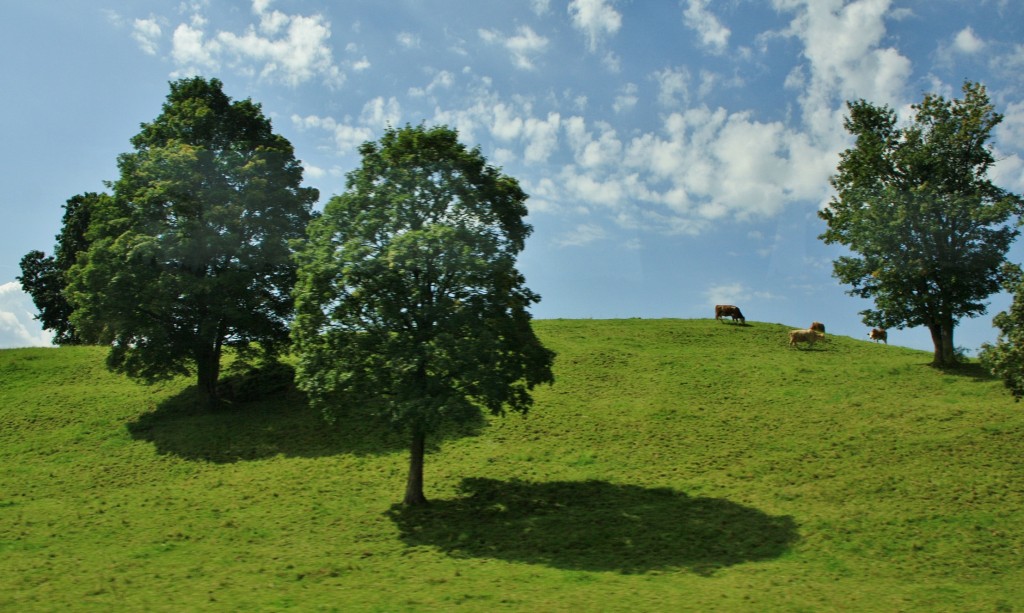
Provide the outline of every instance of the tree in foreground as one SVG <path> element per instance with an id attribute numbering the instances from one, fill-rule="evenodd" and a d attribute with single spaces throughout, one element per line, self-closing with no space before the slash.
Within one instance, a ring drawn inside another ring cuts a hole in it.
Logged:
<path id="1" fill-rule="evenodd" d="M 994 326 L 1000 330 L 995 344 L 983 344 L 979 356 L 982 366 L 1003 380 L 1005 385 L 1018 402 L 1024 395 L 1024 277 L 1018 267 L 1011 266 L 1006 286 L 1014 295 L 1012 303 L 1009 309 L 996 315 L 993 320 Z"/>
<path id="2" fill-rule="evenodd" d="M 209 401 L 215 400 L 223 348 L 233 345 L 244 356 L 274 356 L 287 345 L 295 271 L 290 242 L 302 237 L 318 195 L 315 189 L 301 187 L 302 169 L 288 140 L 274 133 L 260 106 L 249 100 L 233 101 L 223 92 L 221 81 L 197 77 L 173 82 L 160 115 L 131 140 L 135 151 L 118 156 L 120 178 L 112 184 L 115 205 L 94 211 L 88 234 L 91 246 L 69 273 L 73 324 L 88 337 L 112 345 L 107 364 L 114 370 L 148 381 L 195 373 L 200 393 Z"/>
<path id="3" fill-rule="evenodd" d="M 963 98 L 950 101 L 931 93 L 913 107 L 915 117 L 901 128 L 894 111 L 862 100 L 848 104 L 849 113 L 844 126 L 856 139 L 854 146 L 841 154 L 837 172 L 830 180 L 837 194 L 819 215 L 829 224 L 821 239 L 847 246 L 855 255 L 839 257 L 834 263 L 834 277 L 853 286 L 849 294 L 874 300 L 874 308 L 861 312 L 867 325 L 888 328 L 927 326 L 934 344 L 934 365 L 947 367 L 956 363 L 953 329 L 961 317 L 972 317 L 985 313 L 985 299 L 1000 288 L 1005 254 L 1018 232 L 1006 222 L 1021 209 L 1022 199 L 995 186 L 986 175 L 995 160 L 986 141 L 1003 117 L 995 112 L 983 86 L 968 82 L 963 85 Z"/>
<path id="4" fill-rule="evenodd" d="M 75 345 L 87 342 L 70 320 L 72 308 L 66 297 L 67 273 L 77 260 L 78 254 L 87 251 L 90 243 L 86 236 L 94 209 L 111 206 L 110 195 L 90 192 L 72 197 L 65 203 L 61 230 L 57 237 L 53 256 L 46 256 L 42 251 L 34 250 L 25 255 L 20 262 L 22 274 L 18 278 L 24 291 L 30 295 L 39 312 L 37 318 L 45 329 L 54 333 L 54 343 L 61 345 Z"/>
<path id="5" fill-rule="evenodd" d="M 410 464 L 404 504 L 424 504 L 423 469 L 426 438 L 446 422 L 462 422 L 478 417 L 483 409 L 497 415 L 509 410 L 525 414 L 533 403 L 531 391 L 537 384 L 554 382 L 551 368 L 554 356 L 535 336 L 527 308 L 538 300 L 516 268 L 516 258 L 532 228 L 524 222 L 526 196 L 516 181 L 487 164 L 478 149 L 466 150 L 451 128 L 408 127 L 388 130 L 380 141 L 361 145 L 362 166 L 348 175 L 346 192 L 329 200 L 322 216 L 310 224 L 307 241 L 297 256 L 300 264 L 293 335 L 299 359 L 297 384 L 329 418 L 341 412 L 360 411 L 385 420 L 411 437 Z"/>

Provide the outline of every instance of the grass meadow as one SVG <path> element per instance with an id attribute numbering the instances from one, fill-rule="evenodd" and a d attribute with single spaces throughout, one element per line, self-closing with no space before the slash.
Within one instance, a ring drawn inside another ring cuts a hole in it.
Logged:
<path id="1" fill-rule="evenodd" d="M 434 439 L 425 465 L 427 508 L 401 508 L 408 457 L 406 441 L 370 423 L 345 418 L 329 426 L 295 393 L 206 412 L 195 409 L 189 380 L 143 387 L 106 371 L 101 348 L 0 350 L 0 611 L 679 611 L 1024 611 L 1024 408 L 975 365 L 953 373 L 930 368 L 931 354 L 839 336 L 802 350 L 788 347 L 787 326 L 757 322 L 741 325 L 706 320 L 537 320 L 537 333 L 557 353 L 555 385 L 537 390 L 534 411 L 457 427 Z"/>

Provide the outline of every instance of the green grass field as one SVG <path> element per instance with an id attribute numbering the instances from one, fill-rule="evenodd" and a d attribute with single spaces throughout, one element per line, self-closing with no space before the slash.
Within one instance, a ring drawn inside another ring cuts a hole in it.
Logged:
<path id="1" fill-rule="evenodd" d="M 296 394 L 204 413 L 193 408 L 188 380 L 146 387 L 105 372 L 102 348 L 0 350 L 0 611 L 278 611 L 675 611 L 1024 611 L 1024 408 L 976 366 L 947 374 L 927 366 L 931 354 L 840 337 L 806 350 L 789 348 L 784 326 L 754 322 L 744 326 L 707 320 L 551 320 L 535 322 L 543 342 L 558 352 L 555 385 L 538 390 L 534 412 L 467 425 L 436 439 L 426 462 L 427 509 L 401 508 L 407 464 L 406 442 L 368 423 L 343 420 L 329 427 Z"/>

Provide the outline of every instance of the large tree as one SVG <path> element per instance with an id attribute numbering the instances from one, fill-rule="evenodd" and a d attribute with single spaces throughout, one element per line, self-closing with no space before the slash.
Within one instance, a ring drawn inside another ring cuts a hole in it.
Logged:
<path id="1" fill-rule="evenodd" d="M 148 381 L 195 372 L 200 392 L 209 400 L 215 399 L 223 348 L 231 346 L 272 357 L 287 344 L 295 270 L 289 241 L 303 237 L 318 191 L 301 186 L 303 172 L 290 143 L 272 130 L 271 122 L 251 100 L 232 101 L 223 91 L 221 81 L 198 77 L 174 81 L 160 115 L 130 140 L 135 150 L 118 156 L 119 179 L 112 184 L 115 204 L 94 212 L 88 234 L 91 246 L 69 273 L 73 324 L 89 337 L 112 345 L 107 364 L 114 370 Z"/>
<path id="2" fill-rule="evenodd" d="M 930 330 L 934 346 L 934 365 L 945 366 L 955 364 L 954 328 L 961 317 L 973 317 L 985 313 L 985 299 L 1000 288 L 1006 251 L 1019 232 L 1007 222 L 1021 209 L 1022 199 L 992 184 L 986 173 L 995 161 L 987 141 L 1002 116 L 995 112 L 983 85 L 966 82 L 962 99 L 949 100 L 930 93 L 913 108 L 913 118 L 902 124 L 892 109 L 862 101 L 848 103 L 849 114 L 843 125 L 855 138 L 854 146 L 843 152 L 831 182 L 837 192 L 828 207 L 819 213 L 829 226 L 821 237 L 827 243 L 840 243 L 854 253 L 834 261 L 834 277 L 853 286 L 849 294 L 874 300 L 874 307 L 861 312 L 866 324 L 890 328 L 925 326 Z"/>
<path id="3" fill-rule="evenodd" d="M 37 318 L 45 329 L 54 332 L 54 342 L 61 345 L 73 345 L 87 342 L 70 320 L 72 310 L 65 293 L 67 286 L 67 273 L 77 260 L 78 254 L 87 251 L 91 242 L 86 237 L 93 211 L 103 207 L 109 207 L 112 203 L 109 195 L 90 192 L 72 197 L 65 202 L 61 231 L 57 236 L 53 255 L 47 257 L 42 251 L 34 250 L 25 255 L 20 262 L 22 274 L 18 278 L 25 292 L 30 295 L 39 312 Z"/>
<path id="4" fill-rule="evenodd" d="M 540 298 L 526 287 L 515 260 L 532 228 L 524 222 L 526 195 L 514 180 L 488 164 L 477 148 L 468 151 L 451 128 L 408 127 L 387 130 L 381 140 L 361 145 L 362 165 L 348 175 L 346 192 L 329 200 L 321 217 L 310 224 L 308 239 L 298 256 L 300 265 L 293 333 L 299 358 L 298 384 L 328 416 L 344 411 L 359 411 L 382 418 L 411 437 L 410 463 L 404 504 L 424 504 L 423 469 L 426 438 L 446 422 L 459 422 L 478 417 L 482 409 L 498 415 L 508 410 L 525 413 L 532 404 L 531 390 L 538 384 L 552 382 L 553 353 L 544 347 L 533 332 L 528 307 Z"/>

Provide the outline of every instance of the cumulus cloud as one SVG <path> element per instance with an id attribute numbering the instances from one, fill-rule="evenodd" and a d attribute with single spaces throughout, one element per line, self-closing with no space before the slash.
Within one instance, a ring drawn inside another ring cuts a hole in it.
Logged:
<path id="1" fill-rule="evenodd" d="M 341 69 L 335 64 L 330 44 L 331 32 L 330 23 L 320 15 L 288 15 L 279 11 L 271 11 L 267 0 L 253 0 L 253 11 L 260 23 L 251 25 L 242 33 L 220 31 L 209 35 L 205 30 L 205 21 L 197 12 L 189 24 L 180 24 L 173 32 L 171 56 L 177 67 L 174 75 L 179 76 L 217 70 L 225 63 L 241 71 L 258 75 L 261 79 L 296 86 L 316 78 L 331 86 L 338 86 L 345 80 Z"/>
<path id="2" fill-rule="evenodd" d="M 700 45 L 715 54 L 721 54 L 726 50 L 731 32 L 729 28 L 722 25 L 716 16 L 707 9 L 707 0 L 688 0 L 683 15 L 683 19 L 686 26 L 692 29 L 698 34 Z"/>
<path id="3" fill-rule="evenodd" d="M 676 108 L 685 106 L 689 99 L 689 85 L 690 75 L 688 70 L 684 67 L 666 68 L 653 74 L 653 76 L 659 87 L 658 101 L 661 106 L 668 108 Z"/>
<path id="4" fill-rule="evenodd" d="M 411 87 L 408 92 L 411 97 L 421 97 L 432 94 L 440 90 L 446 90 L 452 88 L 455 84 L 456 78 L 454 74 L 446 70 L 442 70 L 434 75 L 430 83 L 425 87 Z"/>
<path id="5" fill-rule="evenodd" d="M 150 55 L 156 55 L 158 50 L 158 43 L 162 34 L 162 30 L 159 24 L 154 17 L 149 19 L 136 19 L 133 24 L 133 29 L 132 36 L 136 41 L 144 52 Z"/>
<path id="6" fill-rule="evenodd" d="M 389 126 L 394 126 L 398 125 L 401 119 L 401 107 L 396 98 L 391 97 L 386 100 L 382 97 L 377 97 L 365 103 L 360 118 L 363 125 L 373 128 L 383 129 Z"/>
<path id="7" fill-rule="evenodd" d="M 953 47 L 956 51 L 967 54 L 974 54 L 982 51 L 985 47 L 985 42 L 976 35 L 971 27 L 966 27 L 954 36 Z"/>
<path id="8" fill-rule="evenodd" d="M 478 29 L 478 34 L 483 41 L 489 44 L 497 44 L 503 46 L 511 55 L 514 64 L 518 69 L 531 70 L 535 68 L 535 58 L 547 51 L 549 40 L 533 31 L 529 26 L 520 26 L 517 30 L 515 35 L 505 36 L 499 31 L 491 29 Z"/>
<path id="9" fill-rule="evenodd" d="M 620 113 L 629 111 L 636 107 L 639 100 L 638 95 L 638 86 L 633 83 L 628 83 L 620 89 L 620 93 L 616 97 L 612 107 L 616 113 Z"/>
<path id="10" fill-rule="evenodd" d="M 605 37 L 616 34 L 622 25 L 622 16 L 607 0 L 572 0 L 568 6 L 568 11 L 571 17 L 573 25 L 586 36 L 589 50 L 595 52 Z"/>
<path id="11" fill-rule="evenodd" d="M 332 117 L 321 117 L 313 115 L 303 117 L 298 115 L 291 115 L 292 122 L 299 130 L 321 130 L 332 136 L 335 146 L 339 153 L 344 154 L 353 153 L 363 143 L 374 139 L 374 132 L 366 126 L 356 126 L 338 122 Z"/>
<path id="12" fill-rule="evenodd" d="M 1024 102 L 1015 102 L 1009 104 L 1002 113 L 1003 115 L 1003 120 L 995 129 L 995 135 L 1001 147 L 1015 149 L 1024 153 Z"/>
<path id="13" fill-rule="evenodd" d="M 35 346 L 52 346 L 52 335 L 42 330 L 39 322 L 34 319 L 37 311 L 29 295 L 23 292 L 19 283 L 13 281 L 0 285 L 0 348 L 11 348 Z"/>

